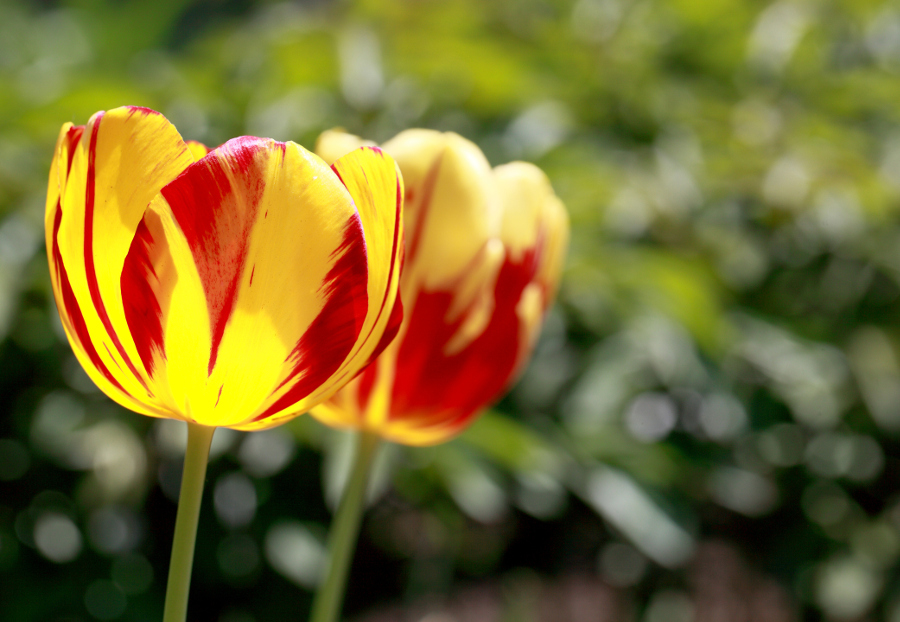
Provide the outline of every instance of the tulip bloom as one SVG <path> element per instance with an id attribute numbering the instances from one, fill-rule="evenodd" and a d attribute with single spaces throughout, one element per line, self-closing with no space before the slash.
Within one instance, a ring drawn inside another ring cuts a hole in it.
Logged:
<path id="1" fill-rule="evenodd" d="M 485 406 L 497 399 L 521 369 L 533 347 L 544 316 L 555 295 L 568 239 L 568 217 L 545 175 L 531 163 L 515 162 L 492 169 L 477 146 L 455 134 L 409 129 L 382 146 L 398 162 L 406 183 L 404 219 L 408 242 L 400 289 L 406 312 L 397 340 L 364 372 L 330 400 L 313 410 L 312 414 L 329 425 L 358 428 L 402 444 L 423 445 L 441 442 L 460 432 Z M 330 162 L 364 142 L 342 132 L 326 132 L 319 140 L 316 151 Z"/>
<path id="2" fill-rule="evenodd" d="M 251 430 L 275 426 L 326 399 L 357 374 L 395 334 L 401 315 L 397 292 L 402 245 L 400 219 L 403 184 L 393 159 L 376 148 L 357 149 L 329 165 L 297 144 L 244 136 L 210 150 L 198 143 L 186 143 L 162 114 L 143 108 L 125 107 L 95 114 L 86 126 L 63 125 L 51 169 L 46 212 L 46 239 L 53 289 L 63 325 L 76 357 L 92 379 L 113 401 L 148 416 L 175 418 L 202 425 Z"/>

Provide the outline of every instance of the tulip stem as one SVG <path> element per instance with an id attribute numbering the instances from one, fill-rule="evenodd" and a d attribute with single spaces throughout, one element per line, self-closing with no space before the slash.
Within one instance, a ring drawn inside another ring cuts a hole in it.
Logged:
<path id="1" fill-rule="evenodd" d="M 364 510 L 370 470 L 380 440 L 377 435 L 363 431 L 359 434 L 353 466 L 331 528 L 328 543 L 329 560 L 326 575 L 315 596 L 311 611 L 310 622 L 336 622 L 340 613 L 353 554 L 355 550 L 362 514 Z"/>
<path id="2" fill-rule="evenodd" d="M 186 616 L 198 521 L 210 447 L 215 428 L 194 423 L 188 423 L 188 437 L 178 504 L 165 602 L 163 622 L 185 622 Z"/>

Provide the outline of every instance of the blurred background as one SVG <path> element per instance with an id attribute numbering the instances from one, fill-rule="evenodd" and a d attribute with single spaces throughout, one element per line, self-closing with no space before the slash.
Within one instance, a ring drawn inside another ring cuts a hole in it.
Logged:
<path id="1" fill-rule="evenodd" d="M 494 165 L 521 158 L 542 166 L 571 213 L 573 238 L 559 301 L 549 317 L 532 363 L 513 391 L 456 441 L 430 449 L 389 448 L 382 455 L 351 578 L 344 615 L 354 622 L 699 622 L 835 620 L 900 622 L 900 5 L 896 0 L 310 0 L 295 2 L 252 0 L 0 0 L 0 620 L 12 621 L 160 620 L 185 435 L 183 425 L 128 413 L 100 394 L 80 369 L 63 335 L 51 294 L 43 242 L 43 205 L 54 140 L 63 121 L 84 124 L 94 111 L 132 103 L 161 110 L 186 137 L 214 145 L 244 133 L 313 145 L 319 131 L 338 126 L 380 142 L 411 125 L 455 131 L 477 142 Z M 304 620 L 322 567 L 324 537 L 347 464 L 350 439 L 302 416 L 287 426 L 263 433 L 216 432 L 200 526 L 190 612 L 197 622 Z"/>

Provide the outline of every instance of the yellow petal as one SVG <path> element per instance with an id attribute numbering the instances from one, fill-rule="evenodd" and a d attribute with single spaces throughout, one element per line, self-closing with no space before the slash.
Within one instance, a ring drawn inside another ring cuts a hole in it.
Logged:
<path id="1" fill-rule="evenodd" d="M 478 147 L 469 141 L 453 133 L 441 133 L 425 130 L 411 130 L 402 133 L 384 145 L 384 150 L 393 155 L 401 169 L 407 186 L 404 223 L 408 236 L 407 269 L 410 283 L 430 289 L 445 287 L 462 273 L 488 240 L 499 233 L 502 206 L 494 184 L 490 166 Z M 412 296 L 404 286 L 404 298 Z"/>
<path id="2" fill-rule="evenodd" d="M 369 307 L 359 342 L 343 367 L 337 382 L 343 385 L 382 352 L 399 331 L 403 312 L 398 290 L 403 250 L 403 229 L 401 225 L 403 202 L 403 180 L 393 159 L 378 148 L 363 147 L 340 158 L 332 167 L 346 186 L 358 207 L 364 228 L 369 259 Z M 335 415 L 339 417 L 346 411 L 341 409 L 335 410 L 331 404 L 324 404 L 312 411 L 314 415 L 333 424 Z M 376 370 L 374 364 L 363 373 Z M 353 381 L 355 387 L 359 381 Z"/>
<path id="3" fill-rule="evenodd" d="M 555 294 L 565 257 L 569 233 L 568 215 L 560 199 L 556 197 L 547 177 L 539 168 L 529 163 L 514 162 L 494 168 L 497 183 L 504 203 L 504 210 L 501 237 L 513 261 L 522 261 L 525 253 L 540 246 L 539 263 L 535 281 L 544 287 L 547 302 L 552 300 Z"/>
<path id="4" fill-rule="evenodd" d="M 141 349 L 153 370 L 153 383 L 165 397 L 172 413 L 204 424 L 249 429 L 269 427 L 325 398 L 321 395 L 338 389 L 328 384 L 358 340 L 367 309 L 367 274 L 366 251 L 360 220 L 346 188 L 322 160 L 295 144 L 243 137 L 217 148 L 165 188 L 151 204 L 123 277 L 148 278 L 158 310 L 158 328 L 147 337 Z M 136 297 L 130 323 L 134 328 L 148 321 L 139 311 L 152 306 Z"/>
<path id="5" fill-rule="evenodd" d="M 403 207 L 403 179 L 392 157 L 375 147 L 364 147 L 355 150 L 336 161 L 332 168 L 347 188 L 358 209 L 365 236 L 369 265 L 369 280 L 368 289 L 369 305 L 360 341 L 347 365 L 350 378 L 385 345 L 382 336 L 391 321 L 399 325 L 398 289 L 404 244 L 402 223 Z"/>
<path id="6" fill-rule="evenodd" d="M 84 127 L 67 123 L 61 129 L 50 171 L 45 218 L 45 232 L 51 282 L 61 321 L 77 359 L 98 387 L 118 402 L 130 408 L 141 408 L 140 404 L 127 394 L 100 357 L 91 340 L 83 314 L 76 300 L 63 264 L 57 241 L 58 233 L 62 218 L 62 209 L 60 203 L 61 192 L 64 188 L 73 154 L 82 136 Z"/>
<path id="7" fill-rule="evenodd" d="M 158 402 L 148 389 L 146 372 L 142 369 L 124 317 L 120 284 L 122 266 L 135 231 L 149 202 L 163 186 L 179 174 L 194 160 L 177 131 L 162 115 L 143 108 L 126 107 L 94 115 L 71 153 L 68 172 L 60 199 L 61 218 L 56 234 L 59 256 L 92 343 L 100 360 L 124 391 L 143 406 L 125 405 L 146 414 L 158 414 Z"/>
<path id="8" fill-rule="evenodd" d="M 554 196 L 549 181 L 544 173 L 537 167 L 529 163 L 521 162 L 514 162 L 496 167 L 494 171 L 496 181 L 504 206 L 500 236 L 514 260 L 520 260 L 524 253 L 536 245 L 538 236 L 540 222 L 546 205 Z"/>

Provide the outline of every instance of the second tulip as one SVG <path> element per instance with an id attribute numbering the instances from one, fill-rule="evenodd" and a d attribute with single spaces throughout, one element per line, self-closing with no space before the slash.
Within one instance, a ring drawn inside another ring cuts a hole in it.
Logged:
<path id="1" fill-rule="evenodd" d="M 533 165 L 518 161 L 492 169 L 478 147 L 458 135 L 427 130 L 407 130 L 383 145 L 383 149 L 394 157 L 402 171 L 406 187 L 404 218 L 407 246 L 400 288 L 406 314 L 397 339 L 376 361 L 332 399 L 313 410 L 313 415 L 329 425 L 362 429 L 389 440 L 410 445 L 442 443 L 462 430 L 481 410 L 495 400 L 518 374 L 532 349 L 545 314 L 555 294 L 567 244 L 569 222 L 564 208 L 543 173 Z M 333 131 L 321 136 L 316 151 L 330 163 L 364 142 L 355 136 Z"/>

